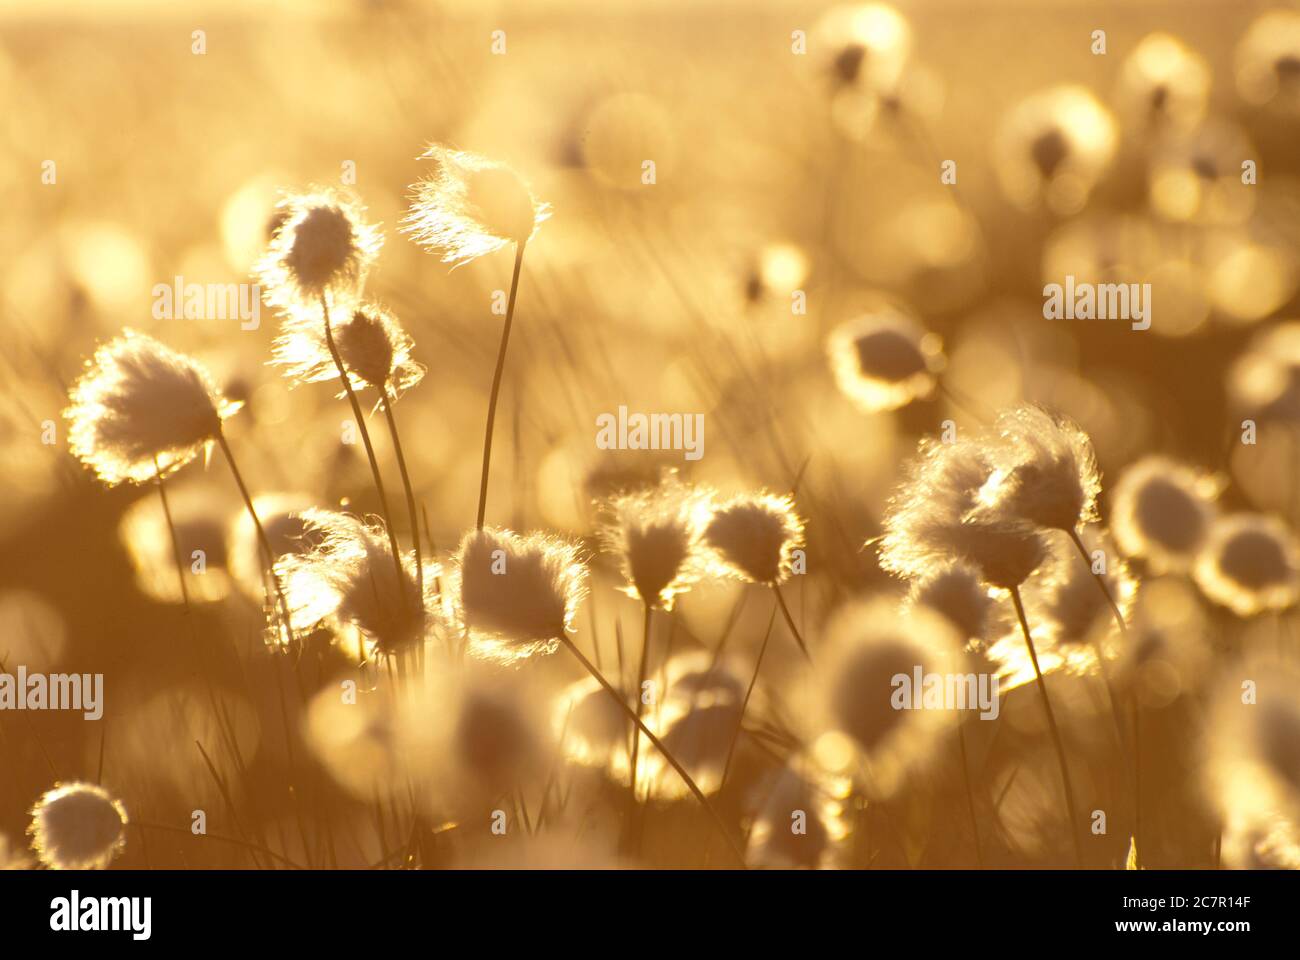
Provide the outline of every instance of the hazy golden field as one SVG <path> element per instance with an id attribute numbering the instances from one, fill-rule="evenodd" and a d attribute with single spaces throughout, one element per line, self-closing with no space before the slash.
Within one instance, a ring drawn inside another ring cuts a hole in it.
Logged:
<path id="1" fill-rule="evenodd" d="M 0 1 L 0 183 L 7 206 L 0 255 L 0 867 L 1294 868 L 1300 865 L 1300 296 L 1300 5 L 1236 2 L 651 2 L 21 3 Z"/>

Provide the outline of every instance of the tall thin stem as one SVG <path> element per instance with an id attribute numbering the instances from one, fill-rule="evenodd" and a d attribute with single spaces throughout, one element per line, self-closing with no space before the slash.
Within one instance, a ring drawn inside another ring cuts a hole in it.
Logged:
<path id="1" fill-rule="evenodd" d="M 256 534 L 268 572 L 276 592 L 289 642 L 293 642 L 293 634 L 289 608 L 279 578 L 274 569 L 275 555 L 253 503 L 252 499 L 224 433 L 218 429 L 216 439 L 223 452 L 255 529 Z"/>
<path id="2" fill-rule="evenodd" d="M 646 678 L 649 651 L 651 642 L 652 608 L 649 603 L 644 602 L 643 645 L 639 662 L 637 683 L 635 690 L 637 719 L 642 718 L 644 705 L 643 690 Z M 639 764 L 640 730 L 634 730 L 630 764 L 630 786 L 633 805 L 635 806 Z"/>
<path id="3" fill-rule="evenodd" d="M 516 243 L 516 253 L 506 313 L 491 390 L 485 433 L 476 529 L 482 530 L 484 524 L 490 469 L 491 450 L 496 410 L 512 324 L 525 245 L 523 240 Z"/>
<path id="4" fill-rule="evenodd" d="M 802 636 L 795 623 L 778 584 L 774 579 L 771 584 L 787 627 L 791 632 L 801 652 L 807 661 L 811 664 L 812 660 Z"/>
<path id="5" fill-rule="evenodd" d="M 1012 587 L 1011 594 L 1028 651 L 1035 672 L 1036 682 L 1040 695 L 1060 769 L 1069 820 L 1068 829 L 1072 841 L 1077 867 L 1082 867 L 1083 859 L 1078 833 L 1079 822 L 1075 805 L 1071 780 L 1064 745 L 1040 668 L 1035 646 L 1032 639 L 1023 604 L 1018 588 Z"/>
<path id="6" fill-rule="evenodd" d="M 957 729 L 963 780 L 966 794 L 973 841 L 975 849 L 977 866 L 982 870 L 984 865 L 973 789 L 970 774 L 966 740 L 963 719 L 959 713 L 957 723 Z"/>
<path id="7" fill-rule="evenodd" d="M 1067 532 L 1110 607 L 1112 615 L 1122 637 L 1127 637 L 1127 626 L 1124 616 L 1103 575 L 1092 570 L 1092 561 L 1078 531 L 1072 529 Z M 1135 713 L 1132 734 L 1132 770 L 1134 817 L 1134 846 L 1139 866 L 1142 848 L 1139 843 L 1141 830 L 1140 771 L 1140 746 L 1139 731 Z M 1107 670 L 1101 640 L 1096 643 L 1099 669 L 1107 693 L 1121 751 L 1124 743 L 1124 725 L 1121 718 L 1119 702 L 1117 698 Z"/>
<path id="8" fill-rule="evenodd" d="M 322 310 L 325 336 L 327 345 L 342 382 L 364 445 L 378 495 L 399 585 L 405 583 L 405 572 L 402 567 L 400 550 L 397 543 L 392 521 L 392 516 L 373 446 L 363 413 L 343 361 L 338 351 L 333 334 L 329 308 L 326 296 L 322 294 L 320 299 Z"/>
<path id="9" fill-rule="evenodd" d="M 648 729 L 637 714 L 626 702 L 623 697 L 604 677 L 568 636 L 564 635 L 561 639 L 566 647 L 609 696 L 616 702 L 638 729 L 666 760 L 710 817 L 739 863 L 745 867 L 745 858 L 717 811 L 687 772 L 653 732 Z"/>
<path id="10" fill-rule="evenodd" d="M 719 793 L 725 786 L 738 741 L 743 728 L 743 723 L 745 714 L 760 673 L 761 667 L 771 634 L 775 619 L 776 610 L 774 608 L 755 663 L 754 670 L 744 696 L 736 723 L 736 728 L 729 744 L 719 784 Z"/>
<path id="11" fill-rule="evenodd" d="M 154 458 L 156 480 L 165 520 L 168 528 L 174 559 L 176 566 L 180 590 L 185 609 L 188 615 L 190 608 L 190 601 L 181 551 L 178 537 L 165 488 L 162 472 L 156 456 Z"/>
<path id="12" fill-rule="evenodd" d="M 393 410 L 393 397 L 391 389 L 384 387 L 383 405 L 405 494 L 411 532 L 417 576 L 417 597 L 424 598 L 424 585 L 420 539 L 420 531 L 417 515 L 415 498 Z"/>
<path id="13" fill-rule="evenodd" d="M 1111 609 L 1113 617 L 1121 634 L 1127 634 L 1127 626 L 1123 614 L 1105 581 L 1104 576 L 1093 571 L 1091 558 L 1077 530 L 1072 529 L 1066 531 L 1075 545 L 1083 561 L 1089 570 Z"/>

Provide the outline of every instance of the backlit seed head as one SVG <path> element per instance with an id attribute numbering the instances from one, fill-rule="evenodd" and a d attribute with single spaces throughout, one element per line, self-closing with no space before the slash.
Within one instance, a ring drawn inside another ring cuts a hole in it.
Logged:
<path id="1" fill-rule="evenodd" d="M 908 709 L 914 702 L 895 678 L 904 677 L 912 684 L 918 667 L 923 675 L 962 673 L 961 636 L 943 617 L 921 606 L 901 613 L 891 600 L 857 600 L 838 610 L 828 626 L 826 651 L 816 664 L 826 733 L 817 742 L 814 752 L 831 773 L 857 772 L 869 793 L 887 795 L 897 788 L 907 771 L 927 762 L 944 730 L 951 730 L 956 718 L 940 704 L 933 709 Z"/>
<path id="2" fill-rule="evenodd" d="M 1227 607 L 1240 616 L 1252 616 L 1266 610 L 1281 610 L 1293 606 L 1300 597 L 1300 548 L 1294 535 L 1284 523 L 1276 518 L 1253 514 L 1237 514 L 1220 518 L 1211 525 L 1206 541 L 1196 560 L 1193 573 L 1196 583 L 1208 598 Z"/>
<path id="3" fill-rule="evenodd" d="M 651 605 L 671 610 L 675 596 L 686 591 L 702 575 L 704 564 L 704 532 L 711 515 L 710 492 L 691 487 L 670 473 L 658 486 L 634 493 L 616 494 L 601 503 L 602 524 L 600 536 L 604 548 L 617 556 L 626 582 L 625 593 Z"/>
<path id="4" fill-rule="evenodd" d="M 1125 469 L 1114 486 L 1112 498 L 1111 528 L 1120 550 L 1127 556 L 1144 559 L 1155 573 L 1188 569 L 1206 537 L 1216 513 L 1215 501 L 1221 484 L 1214 478 L 1164 457 L 1150 455 Z"/>
<path id="5" fill-rule="evenodd" d="M 338 631 L 355 630 L 371 648 L 385 654 L 407 649 L 423 641 L 430 621 L 431 596 L 420 597 L 413 558 L 402 557 L 400 579 L 387 534 L 378 518 L 368 521 L 340 512 L 312 509 L 300 514 L 311 548 L 303 552 L 283 554 L 275 563 L 294 624 L 327 625 Z M 426 595 L 440 571 L 434 567 L 424 570 Z"/>
<path id="6" fill-rule="evenodd" d="M 943 616 L 967 639 L 985 640 L 994 604 L 977 570 L 968 563 L 957 561 L 929 572 L 913 582 L 909 599 L 912 604 L 923 606 Z"/>
<path id="7" fill-rule="evenodd" d="M 70 391 L 65 417 L 69 420 L 69 447 L 74 456 L 95 472 L 99 480 L 111 486 L 124 482 L 142 483 L 187 464 L 220 432 L 221 422 L 241 407 L 224 399 L 206 370 L 197 362 L 143 334 L 128 330 L 98 350 Z"/>
<path id="8" fill-rule="evenodd" d="M 897 409 L 915 400 L 929 397 L 937 386 L 936 374 L 944 365 L 941 340 L 905 314 L 885 309 L 839 325 L 829 336 L 827 347 L 830 364 L 839 389 L 866 413 Z"/>
<path id="9" fill-rule="evenodd" d="M 370 387 L 396 398 L 422 380 L 426 369 L 412 358 L 414 343 L 391 312 L 375 303 L 362 303 L 331 311 L 331 330 L 338 353 L 354 390 Z M 274 342 L 272 363 L 282 365 L 285 376 L 295 383 L 327 382 L 339 379 L 338 366 L 330 352 L 321 307 L 317 306 L 288 309 L 283 316 L 279 334 Z"/>
<path id="10" fill-rule="evenodd" d="M 354 201 L 333 190 L 318 190 L 305 193 L 286 195 L 278 205 L 285 215 L 254 271 L 267 303 L 288 308 L 298 306 L 318 308 L 322 297 L 332 300 L 359 297 L 367 274 L 382 244 L 382 236 L 377 228 L 364 222 L 362 208 Z"/>
<path id="11" fill-rule="evenodd" d="M 716 507 L 705 529 L 704 540 L 712 552 L 712 564 L 720 574 L 755 583 L 772 584 L 781 582 L 791 574 L 795 551 L 803 546 L 804 522 L 795 511 L 792 497 L 765 493 L 736 497 Z"/>
<path id="12" fill-rule="evenodd" d="M 1068 531 L 1096 519 L 1096 500 L 1101 484 L 1091 440 L 1076 424 L 1034 406 L 1026 405 L 1001 413 L 997 421 L 998 439 L 988 446 L 994 471 L 980 491 L 977 512 L 1008 515 L 1045 528 Z"/>
<path id="13" fill-rule="evenodd" d="M 121 802 L 97 785 L 80 782 L 59 783 L 40 797 L 31 812 L 32 820 L 29 830 L 33 847 L 41 864 L 52 869 L 104 869 L 118 855 L 125 844 L 126 811 Z"/>
<path id="14" fill-rule="evenodd" d="M 541 222 L 550 216 L 549 206 L 536 200 L 523 181 L 510 167 L 477 155 L 432 144 L 421 158 L 433 161 L 433 170 L 430 176 L 412 185 L 411 204 L 401 229 L 419 245 L 440 256 L 443 262 L 459 265 L 499 249 L 511 243 L 524 244 L 533 236 Z"/>
<path id="15" fill-rule="evenodd" d="M 907 579 L 919 578 L 957 559 L 970 563 L 988 585 L 1006 589 L 1020 586 L 1046 558 L 1046 546 L 1041 534 L 1029 522 L 980 509 L 979 494 L 993 473 L 993 462 L 987 443 L 962 439 L 949 443 L 927 440 L 921 442 L 919 456 L 907 466 L 905 477 L 890 500 L 884 520 L 884 533 L 879 540 L 879 561 L 883 569 Z"/>
<path id="16" fill-rule="evenodd" d="M 489 528 L 467 534 L 459 547 L 452 574 L 451 596 L 457 598 L 456 615 L 469 637 L 470 653 L 479 658 L 509 663 L 552 652 L 572 625 L 578 605 L 585 592 L 587 572 L 578 544 L 542 534 L 519 535 L 505 529 Z"/>

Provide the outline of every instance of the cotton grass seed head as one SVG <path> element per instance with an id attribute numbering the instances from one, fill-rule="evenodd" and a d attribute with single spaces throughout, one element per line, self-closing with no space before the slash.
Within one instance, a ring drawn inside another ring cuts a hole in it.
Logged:
<path id="1" fill-rule="evenodd" d="M 997 420 L 998 441 L 989 445 L 991 463 L 995 469 L 979 494 L 981 505 L 996 514 L 1004 514 L 1050 529 L 1073 531 L 1080 525 L 1096 519 L 1096 501 L 1101 485 L 1091 440 L 1076 424 L 1027 404 L 1002 413 Z"/>
<path id="2" fill-rule="evenodd" d="M 884 533 L 878 542 L 881 568 L 906 579 L 916 579 L 957 559 L 975 566 L 985 583 L 1004 589 L 1019 587 L 1046 558 L 1046 545 L 1040 533 L 1028 522 L 977 510 L 979 493 L 994 471 L 987 444 L 961 439 L 948 443 L 923 439 L 918 457 L 907 466 L 905 476 L 890 501 L 884 519 Z"/>
<path id="3" fill-rule="evenodd" d="M 403 556 L 400 580 L 386 532 L 378 519 L 366 521 L 346 513 L 313 509 L 300 513 L 305 533 L 313 545 L 305 552 L 282 555 L 275 563 L 294 624 L 313 625 L 329 624 L 335 630 L 355 630 L 372 647 L 385 655 L 422 643 L 429 618 L 430 597 L 420 597 L 413 560 Z M 438 571 L 425 568 L 425 583 L 431 585 Z"/>
<path id="4" fill-rule="evenodd" d="M 370 387 L 381 393 L 396 398 L 421 381 L 426 369 L 412 358 L 414 342 L 390 311 L 374 303 L 348 306 L 331 317 L 331 329 L 338 353 L 354 390 Z M 295 384 L 339 380 L 338 368 L 329 349 L 320 308 L 298 307 L 286 311 L 273 347 L 272 363 L 282 365 L 284 375 Z"/>
<path id="5" fill-rule="evenodd" d="M 1026 602 L 1033 611 L 1030 622 L 1042 622 L 1050 628 L 1053 641 L 1059 644 L 1083 644 L 1108 638 L 1118 631 L 1110 605 L 1095 580 L 1100 576 L 1127 621 L 1133 608 L 1137 586 L 1126 565 L 1098 528 L 1094 526 L 1082 529 L 1080 536 L 1091 559 L 1086 563 L 1071 543 L 1063 537 L 1052 542 L 1051 555 Z"/>
<path id="6" fill-rule="evenodd" d="M 1293 606 L 1300 597 L 1300 548 L 1292 531 L 1281 521 L 1273 517 L 1244 513 L 1218 518 L 1211 526 L 1205 543 L 1196 560 L 1193 571 L 1194 580 L 1207 598 L 1230 609 L 1239 616 L 1249 617 L 1267 610 L 1282 610 Z"/>
<path id="7" fill-rule="evenodd" d="M 825 735 L 817 739 L 813 752 L 829 772 L 837 774 L 859 773 L 869 792 L 886 795 L 894 791 L 907 771 L 925 763 L 945 730 L 950 730 L 956 718 L 940 703 L 932 709 L 906 709 L 913 701 L 894 679 L 902 675 L 911 683 L 919 667 L 923 674 L 948 675 L 961 672 L 961 637 L 944 618 L 920 606 L 901 613 L 890 599 L 856 600 L 837 611 L 827 629 L 827 649 L 817 663 Z"/>
<path id="8" fill-rule="evenodd" d="M 346 299 L 359 295 L 368 272 L 382 244 L 382 234 L 363 220 L 363 210 L 356 202 L 333 190 L 317 190 L 304 193 L 287 194 L 279 203 L 285 217 L 254 272 L 267 302 L 280 307 L 319 307 L 321 298 Z"/>
<path id="9" fill-rule="evenodd" d="M 734 736 L 741 719 L 741 707 L 746 691 L 745 675 L 727 659 L 714 660 L 710 654 L 696 652 L 675 657 L 666 667 L 666 689 L 652 727 L 668 750 L 687 770 L 700 789 L 706 793 L 716 792 L 722 784 L 722 776 Z M 687 795 L 687 788 L 656 751 L 643 756 L 641 788 L 664 798 L 679 798 Z"/>
<path id="10" fill-rule="evenodd" d="M 795 551 L 803 546 L 804 522 L 795 511 L 792 497 L 763 493 L 738 496 L 716 507 L 705 529 L 705 542 L 712 552 L 712 564 L 719 574 L 754 583 L 777 584 L 791 575 Z"/>
<path id="11" fill-rule="evenodd" d="M 133 330 L 125 330 L 121 336 L 100 347 L 72 388 L 64 415 L 69 421 L 70 452 L 110 487 L 125 482 L 141 483 L 185 465 L 219 433 L 222 421 L 235 413 L 241 405 L 225 401 L 206 370 L 193 359 Z"/>
<path id="12" fill-rule="evenodd" d="M 1218 682 L 1204 727 L 1204 763 L 1202 768 L 1208 794 L 1226 820 L 1257 824 L 1277 816 L 1300 817 L 1300 674 L 1293 663 L 1259 655 L 1236 664 Z M 1247 680 L 1252 697 L 1244 696 Z"/>
<path id="13" fill-rule="evenodd" d="M 944 365 L 941 339 L 907 316 L 894 310 L 882 310 L 851 320 L 836 327 L 829 336 L 827 346 L 829 361 L 839 389 L 865 413 L 898 409 L 917 399 L 929 398 L 937 385 L 936 374 Z"/>
<path id="14" fill-rule="evenodd" d="M 941 615 L 951 623 L 965 639 L 985 640 L 994 603 L 976 568 L 960 560 L 937 568 L 913 582 L 909 598 L 910 604 L 922 606 Z"/>
<path id="15" fill-rule="evenodd" d="M 825 776 L 807 756 L 796 756 L 763 784 L 746 851 L 746 861 L 751 866 L 778 869 L 820 869 L 835 867 L 841 844 L 848 832 L 843 818 L 844 804 L 837 791 L 839 779 Z M 805 831 L 800 833 L 791 829 L 793 811 L 803 811 Z"/>
<path id="16" fill-rule="evenodd" d="M 82 782 L 59 783 L 40 797 L 31 812 L 32 820 L 29 829 L 33 847 L 41 863 L 49 869 L 105 869 L 125 845 L 125 829 L 128 819 L 124 805 L 99 786 Z"/>
<path id="17" fill-rule="evenodd" d="M 1032 93 L 1011 109 L 1000 124 L 993 141 L 995 168 L 1005 194 L 1015 205 L 1029 209 L 1044 203 L 1054 214 L 1068 215 L 1081 210 L 1094 186 L 1110 166 L 1118 145 L 1118 128 L 1111 113 L 1086 86 L 1065 83 Z"/>
<path id="18" fill-rule="evenodd" d="M 626 582 L 625 593 L 649 605 L 671 610 L 675 597 L 689 589 L 701 574 L 704 560 L 704 532 L 711 515 L 711 500 L 708 492 L 685 484 L 670 474 L 656 487 L 633 493 L 617 494 L 602 502 L 599 509 L 602 520 L 599 536 L 604 548 L 617 557 Z"/>
<path id="19" fill-rule="evenodd" d="M 616 780 L 627 781 L 630 767 L 629 743 L 633 727 L 626 714 L 593 677 L 585 677 L 566 687 L 555 699 L 552 710 L 552 727 L 557 742 L 562 744 L 565 758 L 582 766 L 604 769 Z"/>
<path id="20" fill-rule="evenodd" d="M 402 231 L 427 250 L 440 256 L 443 262 L 458 266 L 514 243 L 525 244 L 550 214 L 549 206 L 536 200 L 519 175 L 507 165 L 470 153 L 431 144 L 421 158 L 431 160 L 435 169 L 430 175 L 412 186 L 411 205 L 403 221 Z"/>
<path id="21" fill-rule="evenodd" d="M 1120 549 L 1126 556 L 1144 559 L 1154 573 L 1185 570 L 1190 567 L 1208 532 L 1216 513 L 1215 501 L 1221 484 L 1213 477 L 1161 456 L 1149 456 L 1128 467 L 1120 476 L 1112 492 L 1111 528 Z"/>
<path id="22" fill-rule="evenodd" d="M 252 503 L 268 539 L 274 560 L 284 555 L 305 553 L 320 542 L 324 532 L 308 525 L 303 515 L 313 507 L 311 498 L 303 494 L 269 493 L 255 496 Z M 226 535 L 228 567 L 237 585 L 251 598 L 264 601 L 271 586 L 266 573 L 266 563 L 258 536 L 248 511 L 240 509 L 234 514 L 229 523 Z"/>
<path id="23" fill-rule="evenodd" d="M 539 533 L 520 535 L 508 530 L 489 527 L 466 535 L 459 548 L 452 573 L 452 596 L 457 598 L 456 616 L 468 634 L 471 654 L 482 659 L 509 663 L 520 662 L 534 655 L 552 653 L 571 625 L 585 590 L 587 571 L 578 544 Z"/>

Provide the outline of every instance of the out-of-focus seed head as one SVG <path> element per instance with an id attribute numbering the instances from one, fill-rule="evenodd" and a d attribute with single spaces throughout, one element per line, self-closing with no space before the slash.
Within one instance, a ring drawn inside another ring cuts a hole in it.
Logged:
<path id="1" fill-rule="evenodd" d="M 31 811 L 32 820 L 29 830 L 33 847 L 41 863 L 48 868 L 77 870 L 106 868 L 125 846 L 125 829 L 128 819 L 124 806 L 100 786 L 82 782 L 58 783 L 40 798 Z"/>

